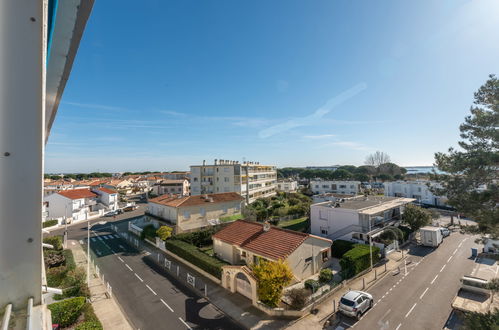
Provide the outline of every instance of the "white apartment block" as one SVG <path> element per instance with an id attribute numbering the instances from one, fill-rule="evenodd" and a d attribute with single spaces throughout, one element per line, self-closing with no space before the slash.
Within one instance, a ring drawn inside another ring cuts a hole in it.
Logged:
<path id="1" fill-rule="evenodd" d="M 220 160 L 215 160 L 214 165 L 206 165 L 205 160 L 202 165 L 194 165 L 190 167 L 191 171 L 191 195 L 197 195 L 213 193 L 235 192 L 244 197 L 247 204 L 252 202 L 259 198 L 269 197 L 275 195 L 277 174 L 276 167 L 272 165 L 261 165 L 256 162 L 244 162 L 241 165 L 238 161 Z"/>
<path id="2" fill-rule="evenodd" d="M 360 189 L 361 181 L 332 181 L 314 180 L 310 180 L 310 188 L 314 194 L 325 194 L 330 193 L 350 195 L 356 195 L 360 193 Z"/>
<path id="3" fill-rule="evenodd" d="M 298 182 L 294 180 L 281 180 L 277 181 L 277 188 L 276 186 L 277 191 L 288 192 L 296 192 L 298 189 Z"/>
<path id="4" fill-rule="evenodd" d="M 438 188 L 442 187 L 436 182 L 425 180 L 419 180 L 417 181 L 406 181 L 384 182 L 384 192 L 385 196 L 397 197 L 414 198 L 419 203 L 437 206 L 446 206 L 446 197 L 440 196 L 436 196 L 431 192 L 430 187 Z"/>

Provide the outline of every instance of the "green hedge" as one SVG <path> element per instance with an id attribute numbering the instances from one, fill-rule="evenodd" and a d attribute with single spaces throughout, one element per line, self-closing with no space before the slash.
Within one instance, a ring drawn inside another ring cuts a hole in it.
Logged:
<path id="1" fill-rule="evenodd" d="M 341 274 L 344 279 L 352 277 L 366 269 L 370 267 L 370 250 L 369 245 L 357 244 L 354 247 L 354 248 L 344 254 L 340 261 L 340 265 L 342 269 Z M 372 246 L 373 260 L 373 265 L 379 261 L 380 257 L 380 250 L 378 247 Z"/>
<path id="2" fill-rule="evenodd" d="M 146 238 L 152 241 L 153 242 L 155 242 L 155 238 L 157 235 L 156 230 L 157 232 L 157 230 L 154 225 L 151 224 L 144 227 L 140 237 L 143 241 Z"/>
<path id="3" fill-rule="evenodd" d="M 306 280 L 304 284 L 304 287 L 311 290 L 313 292 L 315 292 L 320 286 L 320 282 L 312 279 L 308 279 L 310 280 Z"/>
<path id="4" fill-rule="evenodd" d="M 340 240 L 334 240 L 331 248 L 332 256 L 333 257 L 338 258 L 342 258 L 345 253 L 354 248 L 355 243 L 350 241 Z"/>
<path id="5" fill-rule="evenodd" d="M 84 297 L 75 297 L 59 302 L 48 305 L 52 315 L 52 324 L 58 324 L 62 327 L 67 327 L 72 325 L 76 322 L 79 317 L 86 302 Z"/>
<path id="6" fill-rule="evenodd" d="M 58 224 L 58 220 L 52 219 L 53 220 L 48 220 L 42 223 L 42 227 L 44 228 L 53 226 L 57 224 Z"/>
<path id="7" fill-rule="evenodd" d="M 79 324 L 75 327 L 75 330 L 103 330 L 103 327 L 101 323 L 95 314 L 94 310 L 91 304 L 90 303 L 86 303 L 82 310 L 84 317 L 84 322 L 83 322 Z"/>
<path id="8" fill-rule="evenodd" d="M 320 270 L 319 279 L 319 281 L 322 283 L 326 283 L 332 281 L 333 277 L 333 274 L 331 269 L 327 268 Z"/>
<path id="9" fill-rule="evenodd" d="M 206 254 L 202 252 L 196 247 L 186 242 L 174 239 L 169 240 L 165 241 L 165 247 L 172 252 L 182 258 L 199 267 L 205 271 L 217 277 L 217 278 L 221 278 L 221 267 L 228 264 L 214 257 L 211 257 Z"/>
<path id="10" fill-rule="evenodd" d="M 413 232 L 409 227 L 404 226 L 400 226 L 398 227 L 403 234 L 403 240 L 406 241 L 409 239 L 409 235 Z"/>
<path id="11" fill-rule="evenodd" d="M 62 250 L 63 248 L 62 236 L 54 236 L 50 237 L 46 237 L 43 239 L 43 243 L 49 244 L 54 246 L 54 250 Z"/>
<path id="12" fill-rule="evenodd" d="M 208 229 L 187 233 L 178 234 L 173 237 L 173 239 L 182 241 L 198 247 L 209 246 L 207 245 L 212 245 L 212 235 L 216 233 L 222 226 L 213 226 Z"/>
<path id="13" fill-rule="evenodd" d="M 70 249 L 66 249 L 62 251 L 63 256 L 64 254 L 65 260 L 65 265 L 68 270 L 74 270 L 76 267 L 76 265 L 72 251 Z"/>

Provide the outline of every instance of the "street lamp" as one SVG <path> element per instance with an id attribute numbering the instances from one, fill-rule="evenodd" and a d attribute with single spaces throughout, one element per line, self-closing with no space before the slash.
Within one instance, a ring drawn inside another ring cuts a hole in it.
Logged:
<path id="1" fill-rule="evenodd" d="M 95 225 L 100 224 L 98 225 L 103 225 L 107 223 L 107 221 L 101 221 L 90 225 L 90 221 L 87 217 L 87 285 L 89 285 L 90 277 L 90 229 Z"/>
<path id="2" fill-rule="evenodd" d="M 371 270 L 373 269 L 373 265 L 372 250 L 372 241 L 371 228 L 371 218 L 372 217 L 368 216 L 369 228 L 369 238 L 370 256 L 370 266 Z"/>

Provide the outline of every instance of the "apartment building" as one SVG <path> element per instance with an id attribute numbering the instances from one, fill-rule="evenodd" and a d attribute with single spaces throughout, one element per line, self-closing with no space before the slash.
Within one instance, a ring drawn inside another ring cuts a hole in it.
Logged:
<path id="1" fill-rule="evenodd" d="M 384 182 L 384 192 L 385 196 L 395 197 L 399 197 L 412 198 L 416 199 L 418 203 L 437 206 L 446 206 L 446 197 L 434 195 L 430 188 L 437 188 L 442 187 L 436 182 L 425 180 L 419 180 L 417 181 L 404 181 Z"/>
<path id="2" fill-rule="evenodd" d="M 277 185 L 276 189 L 279 191 L 286 192 L 296 192 L 298 189 L 298 183 L 296 180 L 286 179 L 285 180 L 281 180 L 277 181 Z"/>
<path id="3" fill-rule="evenodd" d="M 310 180 L 310 188 L 314 194 L 324 194 L 331 193 L 351 195 L 356 195 L 360 193 L 361 185 L 361 181 L 334 181 L 314 180 Z"/>
<path id="4" fill-rule="evenodd" d="M 222 160 L 215 160 L 213 165 L 207 165 L 204 160 L 202 165 L 194 165 L 190 167 L 191 171 L 191 195 L 197 195 L 213 193 L 218 193 L 235 192 L 243 196 L 247 204 L 252 202 L 259 198 L 269 197 L 275 195 L 277 175 L 276 167 L 272 165 L 262 165 L 257 162 L 243 162 L 241 165 L 238 161 Z"/>

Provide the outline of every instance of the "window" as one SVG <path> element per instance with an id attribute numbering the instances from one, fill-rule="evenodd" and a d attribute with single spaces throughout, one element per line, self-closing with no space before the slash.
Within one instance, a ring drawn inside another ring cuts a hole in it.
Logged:
<path id="1" fill-rule="evenodd" d="M 329 185 L 323 185 L 322 188 L 329 188 Z"/>
<path id="2" fill-rule="evenodd" d="M 327 227 L 320 227 L 321 233 L 321 234 L 326 235 L 328 235 L 328 232 Z"/>
<path id="3" fill-rule="evenodd" d="M 348 187 L 345 185 L 340 185 L 339 188 L 342 189 L 344 189 Z"/>
<path id="4" fill-rule="evenodd" d="M 183 215 L 184 219 L 189 219 L 190 217 L 190 215 L 188 211 L 184 211 Z"/>
<path id="5" fill-rule="evenodd" d="M 229 168 L 228 167 L 224 167 L 224 172 L 227 173 L 229 172 Z"/>
<path id="6" fill-rule="evenodd" d="M 315 188 L 319 188 L 319 185 L 315 185 Z"/>
<path id="7" fill-rule="evenodd" d="M 328 250 L 326 250 L 322 252 L 322 260 L 324 261 L 328 259 Z"/>
<path id="8" fill-rule="evenodd" d="M 204 216 L 206 215 L 206 211 L 205 208 L 200 208 L 200 212 L 201 216 L 205 217 Z"/>
<path id="9" fill-rule="evenodd" d="M 241 257 L 244 258 L 246 258 L 246 251 L 242 251 L 241 253 Z"/>
<path id="10" fill-rule="evenodd" d="M 194 177 L 193 180 L 194 182 L 198 182 L 198 177 Z"/>
<path id="11" fill-rule="evenodd" d="M 229 182 L 229 177 L 224 177 L 224 182 Z"/>
<path id="12" fill-rule="evenodd" d="M 312 262 L 313 258 L 314 257 L 309 257 L 305 259 L 305 263 L 309 263 Z"/>

